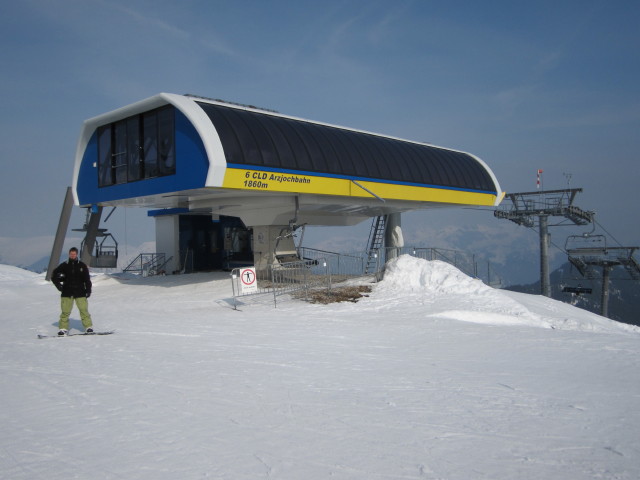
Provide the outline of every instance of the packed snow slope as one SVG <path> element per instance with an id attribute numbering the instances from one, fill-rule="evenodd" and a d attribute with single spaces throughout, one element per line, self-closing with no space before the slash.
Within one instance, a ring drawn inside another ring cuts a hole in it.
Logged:
<path id="1" fill-rule="evenodd" d="M 0 345 L 0 478 L 7 479 L 356 479 L 640 479 L 640 335 L 637 328 L 614 322 L 543 297 L 494 290 L 442 263 L 402 257 L 389 266 L 384 280 L 357 303 L 315 304 L 281 298 L 276 309 L 268 297 L 243 298 L 238 310 L 232 310 L 230 277 L 225 273 L 142 278 L 95 275 L 90 308 L 97 329 L 117 329 L 113 336 L 37 339 L 37 333 L 56 333 L 59 297 L 55 288 L 40 275 L 0 265 L 0 306 L 2 313 Z M 70 325 L 81 328 L 76 309 Z"/>

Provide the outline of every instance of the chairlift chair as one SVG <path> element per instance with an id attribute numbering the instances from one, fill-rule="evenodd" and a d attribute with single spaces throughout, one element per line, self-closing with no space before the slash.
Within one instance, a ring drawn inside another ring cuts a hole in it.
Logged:
<path id="1" fill-rule="evenodd" d="M 274 249 L 274 257 L 278 263 L 284 266 L 297 262 L 304 262 L 307 267 L 313 266 L 318 264 L 317 260 L 305 258 L 301 257 L 293 239 L 296 235 L 295 233 L 297 229 L 302 228 L 300 244 L 304 235 L 305 224 L 299 225 L 292 224 L 288 227 L 285 227 L 280 231 L 280 235 L 277 237 Z"/>
<path id="2" fill-rule="evenodd" d="M 568 236 L 565 242 L 565 251 L 571 256 L 578 255 L 583 256 L 600 255 L 607 250 L 606 236 L 599 234 L 594 235 L 590 233 L 588 233 L 581 235 L 572 235 Z"/>
<path id="3" fill-rule="evenodd" d="M 95 247 L 95 252 L 91 258 L 90 267 L 95 268 L 117 268 L 118 252 L 118 244 L 117 242 L 111 233 L 107 233 L 104 229 L 99 229 L 101 230 L 99 234 L 102 238 L 101 242 L 96 242 Z"/>

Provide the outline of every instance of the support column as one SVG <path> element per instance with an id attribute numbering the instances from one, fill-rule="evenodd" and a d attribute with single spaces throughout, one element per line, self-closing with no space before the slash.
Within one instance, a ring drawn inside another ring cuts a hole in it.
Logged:
<path id="1" fill-rule="evenodd" d="M 608 318 L 609 294 L 610 272 L 612 267 L 608 265 L 603 265 L 602 295 L 601 296 L 601 315 Z"/>
<path id="2" fill-rule="evenodd" d="M 551 297 L 551 291 L 549 267 L 549 256 L 548 252 L 549 246 L 548 221 L 548 216 L 544 215 L 540 215 L 539 218 L 540 252 L 540 272 L 541 294 L 548 297 Z"/>
<path id="3" fill-rule="evenodd" d="M 401 213 L 387 214 L 385 220 L 385 230 L 384 243 L 386 250 L 386 260 L 387 262 L 399 256 L 400 249 L 405 246 L 401 226 Z"/>
<path id="4" fill-rule="evenodd" d="M 73 196 L 71 187 L 67 187 L 66 193 L 54 242 L 45 278 L 46 281 L 50 281 L 52 273 L 59 263 L 68 227 L 73 205 Z"/>
<path id="5" fill-rule="evenodd" d="M 93 209 L 87 227 L 87 232 L 84 239 L 82 252 L 81 261 L 87 265 L 90 265 L 92 257 L 92 253 L 94 249 L 98 232 L 99 225 L 103 208 L 102 206 L 98 206 L 95 211 Z"/>
<path id="6" fill-rule="evenodd" d="M 179 231 L 179 215 L 160 215 L 155 217 L 155 232 L 156 246 L 155 253 L 165 253 L 165 258 L 168 262 L 164 269 L 169 273 L 176 273 L 182 266 L 183 259 L 180 256 Z"/>

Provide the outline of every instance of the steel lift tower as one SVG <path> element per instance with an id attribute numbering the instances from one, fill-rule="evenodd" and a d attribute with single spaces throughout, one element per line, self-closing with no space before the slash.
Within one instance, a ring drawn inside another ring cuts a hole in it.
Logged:
<path id="1" fill-rule="evenodd" d="M 538 221 L 540 241 L 540 270 L 541 294 L 551 298 L 551 292 L 548 251 L 550 242 L 548 230 L 548 226 L 563 226 L 570 225 L 564 221 L 569 221 L 576 225 L 586 225 L 592 222 L 594 213 L 589 211 L 585 211 L 573 204 L 576 196 L 582 188 L 514 193 L 506 194 L 506 198 L 511 199 L 511 205 L 504 203 L 505 207 L 494 211 L 494 217 L 510 220 L 519 225 L 532 228 L 536 225 L 534 217 L 538 217 Z M 554 225 L 549 225 L 549 217 L 562 217 L 566 220 Z"/>
<path id="2" fill-rule="evenodd" d="M 634 252 L 640 248 L 636 246 L 632 247 L 615 247 L 607 246 L 606 239 L 603 235 L 594 235 L 586 234 L 581 237 L 577 236 L 570 236 L 567 240 L 566 249 L 570 263 L 575 266 L 582 276 L 589 279 L 594 279 L 599 276 L 594 267 L 600 267 L 602 271 L 601 315 L 608 318 L 609 290 L 610 271 L 617 266 L 622 266 L 633 280 L 640 281 L 640 265 L 634 257 Z"/>

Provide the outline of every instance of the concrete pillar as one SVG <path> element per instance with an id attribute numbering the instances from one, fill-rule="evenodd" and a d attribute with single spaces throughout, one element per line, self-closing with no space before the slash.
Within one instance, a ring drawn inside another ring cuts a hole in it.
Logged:
<path id="1" fill-rule="evenodd" d="M 181 266 L 179 242 L 179 215 L 155 216 L 156 238 L 156 247 L 155 252 L 140 252 L 143 253 L 164 253 L 167 259 L 171 258 L 165 268 L 166 273 L 172 273 L 178 270 Z"/>
<path id="2" fill-rule="evenodd" d="M 384 243 L 386 250 L 386 261 L 390 261 L 398 256 L 402 247 L 404 247 L 404 241 L 401 226 L 401 214 L 398 213 L 387 214 L 385 220 L 385 232 Z"/>

